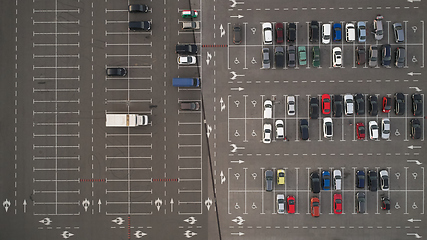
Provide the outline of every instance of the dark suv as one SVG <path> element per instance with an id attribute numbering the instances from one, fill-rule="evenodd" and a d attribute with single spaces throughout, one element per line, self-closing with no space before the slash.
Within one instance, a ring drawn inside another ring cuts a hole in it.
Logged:
<path id="1" fill-rule="evenodd" d="M 318 173 L 316 172 L 312 172 L 310 175 L 311 185 L 311 189 L 313 193 L 319 193 L 320 191 L 320 178 Z"/>
<path id="2" fill-rule="evenodd" d="M 385 67 L 390 68 L 391 60 L 391 46 L 388 44 L 386 44 L 382 46 L 382 65 Z"/>
<path id="3" fill-rule="evenodd" d="M 395 93 L 394 97 L 395 103 L 395 114 L 398 115 L 403 115 L 405 111 L 405 97 L 403 93 Z"/>
<path id="4" fill-rule="evenodd" d="M 356 187 L 359 188 L 364 188 L 365 186 L 365 174 L 363 170 L 358 170 L 356 173 Z"/>
<path id="5" fill-rule="evenodd" d="M 319 114 L 319 102 L 317 98 L 316 97 L 312 97 L 310 100 L 310 109 L 309 107 L 310 117 L 312 119 L 317 119 Z"/>
<path id="6" fill-rule="evenodd" d="M 416 139 L 420 139 L 422 134 L 421 124 L 420 123 L 419 119 L 411 119 L 410 122 L 411 127 L 411 131 L 410 134 L 411 138 Z"/>
<path id="7" fill-rule="evenodd" d="M 361 94 L 356 94 L 354 98 L 355 98 L 355 111 L 357 115 L 363 115 L 365 111 L 365 107 L 364 96 Z"/>
<path id="8" fill-rule="evenodd" d="M 357 213 L 365 213 L 366 205 L 365 193 L 363 192 L 357 192 L 356 195 L 356 209 Z"/>
<path id="9" fill-rule="evenodd" d="M 365 48 L 363 47 L 356 47 L 356 62 L 358 65 L 362 65 L 365 64 L 366 57 Z"/>
<path id="10" fill-rule="evenodd" d="M 422 96 L 419 94 L 412 94 L 412 112 L 414 116 L 421 116 L 423 111 L 423 105 Z"/>
<path id="11" fill-rule="evenodd" d="M 340 95 L 334 95 L 333 98 L 333 111 L 334 117 L 340 117 L 342 116 L 343 104 L 343 97 Z"/>
<path id="12" fill-rule="evenodd" d="M 268 191 L 272 191 L 273 189 L 273 182 L 274 174 L 272 170 L 266 170 L 265 173 L 265 190 Z"/>
<path id="13" fill-rule="evenodd" d="M 377 178 L 377 172 L 372 170 L 369 170 L 368 173 L 368 187 L 370 191 L 377 191 L 377 185 L 378 187 Z"/>
<path id="14" fill-rule="evenodd" d="M 376 116 L 378 113 L 378 102 L 377 102 L 378 100 L 376 96 L 375 95 L 371 95 L 369 98 L 369 110 L 368 110 L 370 115 L 372 116 Z"/>
<path id="15" fill-rule="evenodd" d="M 316 21 L 311 21 L 310 26 L 309 38 L 310 42 L 318 42 L 319 38 L 319 23 Z"/>
<path id="16" fill-rule="evenodd" d="M 290 42 L 294 42 L 296 39 L 296 24 L 294 23 L 290 23 L 288 24 L 287 33 L 287 41 Z"/>

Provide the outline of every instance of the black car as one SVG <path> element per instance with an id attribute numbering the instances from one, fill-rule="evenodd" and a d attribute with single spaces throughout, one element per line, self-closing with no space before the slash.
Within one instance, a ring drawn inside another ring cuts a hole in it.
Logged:
<path id="1" fill-rule="evenodd" d="M 423 111 L 423 103 L 422 96 L 419 94 L 412 94 L 412 112 L 414 116 L 421 116 Z"/>
<path id="2" fill-rule="evenodd" d="M 340 117 L 342 116 L 343 106 L 343 97 L 340 95 L 334 95 L 333 98 L 333 111 L 334 117 Z"/>
<path id="3" fill-rule="evenodd" d="M 319 23 L 316 21 L 311 21 L 310 26 L 309 38 L 310 42 L 318 42 L 319 38 Z"/>
<path id="4" fill-rule="evenodd" d="M 126 68 L 107 68 L 106 71 L 107 76 L 126 76 L 127 74 L 127 72 Z"/>
<path id="5" fill-rule="evenodd" d="M 319 102 L 317 98 L 316 97 L 312 97 L 310 100 L 310 109 L 309 107 L 310 117 L 312 119 L 317 119 L 319 115 Z"/>
<path id="6" fill-rule="evenodd" d="M 398 115 L 403 115 L 405 111 L 405 97 L 403 93 L 395 93 L 394 97 L 395 103 L 395 114 Z"/>
<path id="7" fill-rule="evenodd" d="M 288 24 L 287 33 L 287 41 L 290 42 L 294 42 L 296 39 L 296 24 L 294 23 L 290 23 Z"/>
<path id="8" fill-rule="evenodd" d="M 149 31 L 151 28 L 151 23 L 148 21 L 130 21 L 129 24 L 129 30 L 134 31 Z"/>
<path id="9" fill-rule="evenodd" d="M 321 186 L 319 174 L 316 172 L 312 172 L 310 175 L 311 185 L 311 189 L 313 193 L 318 193 L 320 192 L 320 188 Z"/>
<path id="10" fill-rule="evenodd" d="M 382 65 L 385 67 L 389 68 L 391 63 L 391 46 L 388 44 L 386 44 L 382 46 Z"/>
<path id="11" fill-rule="evenodd" d="M 131 12 L 138 12 L 147 13 L 149 10 L 148 6 L 143 4 L 130 4 L 128 7 L 128 11 Z"/>
<path id="12" fill-rule="evenodd" d="M 233 43 L 237 45 L 241 43 L 242 37 L 242 30 L 240 24 L 235 24 L 233 27 Z"/>
<path id="13" fill-rule="evenodd" d="M 388 197 L 382 196 L 381 199 L 381 209 L 386 210 L 390 210 L 390 199 Z"/>
<path id="14" fill-rule="evenodd" d="M 358 170 L 356 173 L 356 187 L 359 188 L 364 188 L 365 186 L 365 174 L 363 170 Z"/>
<path id="15" fill-rule="evenodd" d="M 356 62 L 358 65 L 362 65 L 365 64 L 366 57 L 365 48 L 363 47 L 356 47 Z"/>
<path id="16" fill-rule="evenodd" d="M 369 170 L 368 173 L 368 187 L 370 191 L 377 191 L 378 182 L 377 181 L 377 172 L 372 170 Z"/>
<path id="17" fill-rule="evenodd" d="M 284 64 L 284 48 L 280 46 L 276 46 L 278 47 L 275 47 L 275 60 L 276 68 L 283 68 Z"/>
<path id="18" fill-rule="evenodd" d="M 292 45 L 290 45 L 289 47 L 288 45 L 287 56 L 287 61 L 288 67 L 295 67 L 296 65 L 296 47 Z"/>
<path id="19" fill-rule="evenodd" d="M 412 119 L 410 120 L 411 130 L 410 135 L 412 139 L 420 139 L 422 134 L 422 131 L 419 119 Z"/>
<path id="20" fill-rule="evenodd" d="M 300 129 L 301 139 L 304 140 L 308 140 L 309 138 L 309 130 L 308 121 L 305 119 L 301 119 L 300 122 Z"/>
<path id="21" fill-rule="evenodd" d="M 365 111 L 365 107 L 364 96 L 361 94 L 355 94 L 354 99 L 355 97 L 355 111 L 357 115 L 363 115 Z"/>
<path id="22" fill-rule="evenodd" d="M 197 45 L 192 44 L 188 44 L 184 45 L 177 44 L 176 46 L 176 50 L 175 52 L 179 54 L 197 54 L 198 50 L 198 49 Z"/>
<path id="23" fill-rule="evenodd" d="M 370 115 L 372 116 L 376 116 L 378 113 L 378 100 L 376 96 L 375 95 L 371 95 L 369 98 L 369 110 L 368 110 Z"/>
<path id="24" fill-rule="evenodd" d="M 396 51 L 395 52 L 395 66 L 398 68 L 403 68 L 405 64 L 405 54 L 406 56 L 405 50 L 406 52 L 405 48 L 401 47 L 397 47 Z"/>

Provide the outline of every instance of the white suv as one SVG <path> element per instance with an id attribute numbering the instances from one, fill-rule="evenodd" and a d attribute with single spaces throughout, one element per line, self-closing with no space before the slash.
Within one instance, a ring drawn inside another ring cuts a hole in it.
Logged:
<path id="1" fill-rule="evenodd" d="M 265 100 L 264 105 L 264 116 L 263 114 L 264 119 L 271 119 L 272 117 L 272 101 L 270 100 Z"/>
<path id="2" fill-rule="evenodd" d="M 378 124 L 377 125 L 376 121 L 369 121 L 369 125 L 370 139 L 373 140 L 377 140 L 378 138 L 379 133 Z"/>
<path id="3" fill-rule="evenodd" d="M 263 32 L 263 38 L 264 44 L 272 44 L 273 42 L 273 41 L 272 24 L 268 22 L 262 24 Z"/>
<path id="4" fill-rule="evenodd" d="M 346 94 L 345 96 L 344 94 L 345 110 L 345 114 L 348 115 L 353 115 L 354 108 L 354 104 L 353 97 L 351 94 Z"/>
<path id="5" fill-rule="evenodd" d="M 287 111 L 289 116 L 294 116 L 295 114 L 295 97 L 293 96 L 288 96 L 287 99 Z"/>
<path id="6" fill-rule="evenodd" d="M 341 184 L 342 180 L 341 171 L 339 170 L 334 170 L 333 173 L 333 178 L 334 186 L 335 190 L 341 190 Z"/>
<path id="7" fill-rule="evenodd" d="M 333 125 L 332 118 L 328 117 L 326 118 L 324 118 L 323 121 L 324 137 L 327 138 L 332 138 L 333 136 Z"/>

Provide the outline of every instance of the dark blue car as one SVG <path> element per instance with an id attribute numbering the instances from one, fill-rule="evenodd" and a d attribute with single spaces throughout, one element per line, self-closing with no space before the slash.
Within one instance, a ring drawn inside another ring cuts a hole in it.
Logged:
<path id="1" fill-rule="evenodd" d="M 356 173 L 356 187 L 359 188 L 364 188 L 365 184 L 365 175 L 364 171 L 360 170 L 359 169 Z"/>
<path id="2" fill-rule="evenodd" d="M 333 26 L 334 33 L 334 37 L 333 40 L 336 41 L 341 41 L 342 35 L 342 28 L 340 23 L 335 23 Z"/>
<path id="3" fill-rule="evenodd" d="M 322 171 L 322 189 L 325 190 L 330 190 L 331 185 L 330 182 L 331 184 L 330 177 L 330 172 L 328 171 Z"/>

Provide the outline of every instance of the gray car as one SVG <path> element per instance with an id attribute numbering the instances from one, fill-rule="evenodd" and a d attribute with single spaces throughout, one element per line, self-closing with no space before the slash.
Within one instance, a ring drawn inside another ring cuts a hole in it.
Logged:
<path id="1" fill-rule="evenodd" d="M 379 15 L 375 18 L 375 19 L 373 23 L 373 27 L 375 36 L 375 40 L 382 40 L 383 38 L 383 25 L 382 20 L 383 22 L 383 16 Z"/>
<path id="2" fill-rule="evenodd" d="M 390 135 L 390 120 L 388 118 L 384 118 L 383 120 L 382 118 L 381 127 L 381 135 L 382 139 L 389 139 Z"/>
<path id="3" fill-rule="evenodd" d="M 262 51 L 262 69 L 269 69 L 270 67 L 270 61 L 269 48 L 263 48 Z"/>
<path id="4" fill-rule="evenodd" d="M 395 52 L 395 65 L 397 68 L 401 68 L 404 67 L 405 63 L 405 48 L 403 47 L 397 47 L 396 51 Z"/>
<path id="5" fill-rule="evenodd" d="M 377 46 L 373 46 L 371 45 L 369 49 L 369 67 L 377 67 L 378 63 L 378 50 Z"/>
<path id="6" fill-rule="evenodd" d="M 268 191 L 272 191 L 273 189 L 273 182 L 274 174 L 272 170 L 266 170 L 265 173 L 265 190 Z"/>
<path id="7" fill-rule="evenodd" d="M 364 205 L 366 204 L 365 199 L 365 193 L 363 192 L 357 192 L 356 195 L 356 209 L 357 213 L 365 213 L 366 206 Z"/>
<path id="8" fill-rule="evenodd" d="M 357 23 L 358 33 L 358 41 L 361 43 L 366 42 L 366 38 L 367 34 L 366 29 L 366 23 L 362 21 L 360 21 Z"/>
<path id="9" fill-rule="evenodd" d="M 288 57 L 287 61 L 288 67 L 295 67 L 296 65 L 296 47 L 292 45 L 291 45 L 289 46 L 288 47 Z"/>
<path id="10" fill-rule="evenodd" d="M 399 43 L 404 42 L 404 32 L 403 27 L 401 23 L 394 23 L 393 25 L 395 40 L 396 43 Z"/>

